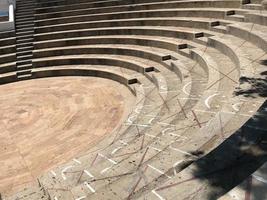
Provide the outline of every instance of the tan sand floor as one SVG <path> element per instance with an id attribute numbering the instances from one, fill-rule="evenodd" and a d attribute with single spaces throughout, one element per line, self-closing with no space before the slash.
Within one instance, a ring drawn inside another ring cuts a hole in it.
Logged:
<path id="1" fill-rule="evenodd" d="M 111 133 L 114 128 L 119 125 L 125 113 L 125 109 L 131 98 L 129 100 L 129 92 L 126 87 L 113 81 L 99 78 L 77 77 L 62 77 L 60 78 L 53 78 L 39 79 L 21 82 L 0 86 L 0 108 L 1 108 L 0 121 L 0 192 L 10 192 L 20 188 L 24 184 L 32 181 L 43 172 L 69 160 L 89 149 L 107 134 Z"/>

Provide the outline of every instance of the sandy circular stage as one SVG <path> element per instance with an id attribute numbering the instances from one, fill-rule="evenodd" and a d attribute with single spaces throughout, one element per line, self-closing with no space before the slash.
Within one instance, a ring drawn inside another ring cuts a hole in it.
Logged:
<path id="1" fill-rule="evenodd" d="M 89 149 L 106 135 L 111 133 L 121 122 L 127 114 L 127 110 L 133 102 L 131 95 L 126 87 L 113 81 L 105 79 L 88 77 L 63 77 L 58 78 L 52 78 L 38 79 L 5 85 L 0 86 L 0 105 L 1 109 L 0 122 L 0 192 L 9 192 L 20 188 L 21 186 L 34 180 L 45 171 L 46 171 L 73 158 Z"/>

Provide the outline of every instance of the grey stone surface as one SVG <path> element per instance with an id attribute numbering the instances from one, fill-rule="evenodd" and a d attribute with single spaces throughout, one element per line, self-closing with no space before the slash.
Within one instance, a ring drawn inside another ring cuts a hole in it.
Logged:
<path id="1" fill-rule="evenodd" d="M 219 199 L 223 200 L 246 199 L 264 199 L 266 195 L 266 152 L 266 102 L 267 22 L 266 1 L 256 0 L 247 1 L 231 0 L 194 0 L 186 1 L 168 0 L 123 0 L 104 1 L 86 0 L 50 0 L 18 0 L 17 4 L 16 23 L 16 33 L 0 33 L 0 83 L 4 84 L 22 80 L 58 76 L 92 76 L 106 78 L 126 85 L 135 99 L 135 105 L 131 108 L 132 112 L 122 121 L 120 127 L 89 150 L 62 165 L 56 167 L 38 177 L 39 183 L 32 186 L 26 186 L 24 191 L 17 190 L 11 195 L 2 194 L 4 199 L 36 199 L 71 200 L 94 199 L 100 200 L 135 199 L 159 200 L 180 199 Z"/>

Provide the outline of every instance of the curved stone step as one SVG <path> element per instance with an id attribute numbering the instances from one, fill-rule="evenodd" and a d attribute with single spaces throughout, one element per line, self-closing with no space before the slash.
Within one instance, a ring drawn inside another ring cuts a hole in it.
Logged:
<path id="1" fill-rule="evenodd" d="M 77 22 L 84 21 L 91 21 L 96 20 L 94 21 L 113 19 L 124 19 L 125 17 L 130 18 L 143 17 L 141 18 L 148 17 L 170 17 L 174 16 L 179 17 L 184 17 L 189 16 L 191 17 L 210 18 L 224 19 L 228 12 L 232 12 L 233 11 L 229 9 L 203 8 L 186 8 L 182 9 L 176 8 L 177 9 L 173 8 L 174 9 L 165 9 L 149 10 L 145 10 L 129 12 L 130 11 L 124 12 L 116 12 L 96 14 L 84 15 L 72 17 L 67 17 L 51 19 L 43 20 L 36 20 L 35 22 L 35 26 L 44 26 L 56 24 L 60 24 Z"/>
<path id="2" fill-rule="evenodd" d="M 220 7 L 227 8 L 237 8 L 241 5 L 240 4 L 239 2 L 235 0 L 231 1 L 227 1 L 227 5 L 225 1 L 218 0 L 214 1 L 208 1 L 204 0 L 202 1 L 179 1 L 157 2 L 151 2 L 143 4 L 125 4 L 125 2 L 120 2 L 124 4 L 125 5 L 111 5 L 112 2 L 108 2 L 110 3 L 109 7 L 106 3 L 104 7 L 96 7 L 96 5 L 95 4 L 93 8 L 86 9 L 84 4 L 80 5 L 79 9 L 76 8 L 75 10 L 71 8 L 66 11 L 56 12 L 48 12 L 44 14 L 36 14 L 37 20 L 53 18 L 72 16 L 91 14 L 110 12 L 135 11 L 144 9 L 149 10 L 162 8 L 163 7 L 167 9 L 168 8 L 196 8 L 201 7 L 199 8 L 207 7 L 222 8 Z"/>
<path id="3" fill-rule="evenodd" d="M 38 8 L 37 13 L 43 13 L 56 12 L 60 11 L 60 12 L 64 13 L 64 11 L 75 10 L 81 10 L 81 11 L 85 8 L 90 9 L 94 8 L 98 8 L 99 10 L 103 10 L 108 7 L 114 7 L 115 9 L 120 6 L 122 11 L 124 9 L 122 8 L 131 5 L 135 7 L 131 9 L 135 9 L 142 6 L 145 6 L 146 8 L 155 7 L 162 5 L 162 7 L 171 8 L 176 7 L 174 6 L 181 7 L 195 7 L 193 6 L 200 7 L 239 7 L 240 3 L 239 1 L 227 1 L 227 3 L 224 1 L 215 1 L 211 2 L 205 1 L 181 1 L 173 0 L 166 2 L 157 0 L 149 1 L 145 0 L 132 2 L 127 0 L 128 1 L 110 1 L 98 2 L 100 1 L 94 2 L 81 3 L 79 4 L 75 3 L 71 5 L 67 5 L 55 6 L 52 4 L 50 8 L 45 8 L 39 9 Z"/>
<path id="4" fill-rule="evenodd" d="M 150 26 L 140 27 L 136 27 L 132 26 L 134 27 L 119 27 L 101 28 L 89 29 L 75 30 L 67 31 L 55 32 L 42 34 L 38 34 L 34 35 L 35 41 L 42 41 L 54 39 L 67 38 L 81 37 L 86 36 L 112 35 L 136 35 L 161 36 L 178 38 L 185 39 L 192 39 L 198 36 L 199 35 L 203 35 L 202 31 L 196 29 L 196 30 L 188 28 L 181 28 L 177 29 L 176 27 L 158 27 Z"/>
<path id="5" fill-rule="evenodd" d="M 49 26 L 39 26 L 35 29 L 35 33 L 38 34 L 50 32 L 54 32 L 71 30 L 80 29 L 97 28 L 102 27 L 100 28 L 108 27 L 141 26 L 168 26 L 183 27 L 187 27 L 192 28 L 192 27 L 201 29 L 201 28 L 205 29 L 209 29 L 212 23 L 218 22 L 216 21 L 218 20 L 207 18 L 203 18 L 181 17 L 151 17 L 141 18 L 137 17 L 131 19 L 107 20 L 83 22 L 79 22 L 60 24 Z"/>
<path id="6" fill-rule="evenodd" d="M 133 70 L 142 73 L 148 72 L 152 70 L 153 72 L 154 70 L 153 66 L 144 65 L 140 65 L 140 62 L 134 61 L 129 61 L 126 56 L 120 56 L 120 57 L 112 55 L 103 55 L 99 56 L 98 54 L 87 54 L 89 55 L 84 54 L 84 55 L 77 56 L 79 55 L 65 56 L 59 56 L 36 59 L 33 60 L 33 67 L 36 68 L 52 66 L 61 65 L 68 65 L 73 64 L 71 65 L 83 64 L 100 65 L 98 64 L 109 65 L 115 65 L 124 68 Z"/>

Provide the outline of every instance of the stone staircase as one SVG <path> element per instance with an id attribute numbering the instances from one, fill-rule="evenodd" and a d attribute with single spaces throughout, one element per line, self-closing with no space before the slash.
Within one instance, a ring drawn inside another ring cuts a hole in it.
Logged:
<path id="1" fill-rule="evenodd" d="M 16 38 L 16 46 L 17 50 L 16 52 L 17 58 L 16 63 L 17 61 L 17 79 L 20 80 L 26 80 L 31 78 L 32 76 L 32 62 L 33 54 L 34 30 L 34 17 L 35 1 L 29 0 L 31 1 L 17 1 L 17 8 L 15 16 Z"/>

